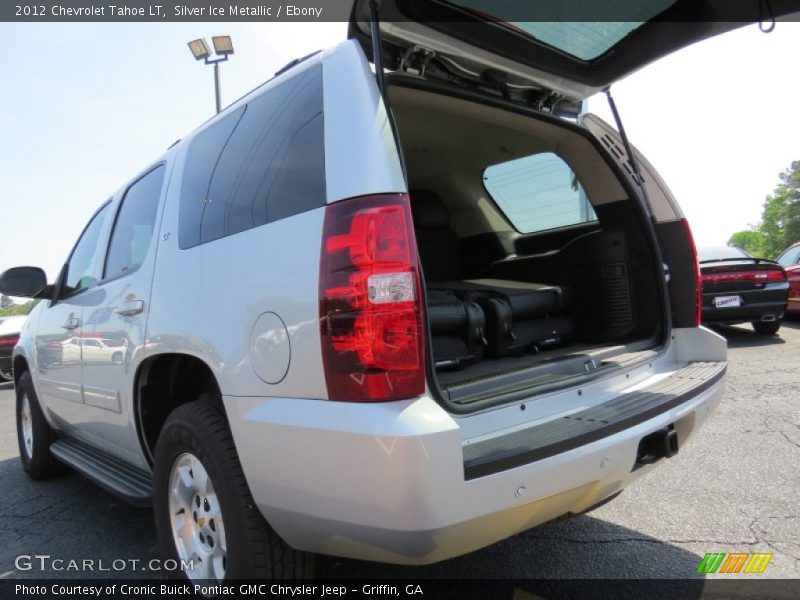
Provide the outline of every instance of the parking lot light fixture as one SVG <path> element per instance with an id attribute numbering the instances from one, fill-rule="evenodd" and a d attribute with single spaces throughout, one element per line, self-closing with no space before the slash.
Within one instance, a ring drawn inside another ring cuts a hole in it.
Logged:
<path id="1" fill-rule="evenodd" d="M 234 53 L 231 36 L 214 36 L 212 39 L 214 51 L 218 58 L 211 59 L 211 50 L 204 38 L 199 38 L 187 43 L 193 55 L 196 60 L 203 60 L 206 65 L 211 64 L 214 68 L 215 100 L 217 113 L 221 112 L 221 99 L 219 75 L 219 63 L 228 60 L 229 55 Z"/>
<path id="2" fill-rule="evenodd" d="M 214 48 L 216 54 L 220 56 L 225 56 L 235 53 L 232 45 L 232 41 L 230 36 L 213 36 L 212 40 Z"/>
<path id="3" fill-rule="evenodd" d="M 212 54 L 204 38 L 201 38 L 188 42 L 189 47 L 196 60 L 208 59 L 208 57 Z"/>

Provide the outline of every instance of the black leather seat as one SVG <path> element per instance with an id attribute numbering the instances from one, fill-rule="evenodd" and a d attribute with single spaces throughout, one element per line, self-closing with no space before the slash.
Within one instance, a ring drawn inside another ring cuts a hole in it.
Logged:
<path id="1" fill-rule="evenodd" d="M 460 261 L 459 242 L 458 238 L 450 228 L 450 220 L 448 212 L 438 195 L 430 191 L 421 190 L 411 192 L 411 206 L 419 253 L 426 282 L 455 280 L 460 277 Z"/>
<path id="2" fill-rule="evenodd" d="M 429 285 L 429 289 L 442 289 L 451 290 L 462 297 L 479 300 L 483 296 L 500 296 L 508 299 L 515 318 L 522 319 L 538 317 L 562 312 L 571 306 L 570 289 L 560 286 L 528 282 L 494 279 L 471 279 L 459 281 L 435 282 Z"/>
<path id="3" fill-rule="evenodd" d="M 475 358 L 478 338 L 492 356 L 503 356 L 538 348 L 544 343 L 560 343 L 570 336 L 573 330 L 572 320 L 561 315 L 571 306 L 570 289 L 559 286 L 539 283 L 487 278 L 462 279 L 459 251 L 459 240 L 451 229 L 448 211 L 437 195 L 429 191 L 418 191 L 411 194 L 411 203 L 420 257 L 424 272 L 428 297 L 428 318 L 431 326 L 436 359 L 459 353 Z M 475 326 L 476 319 L 469 316 L 478 311 L 485 313 L 479 319 L 486 322 L 485 338 L 482 327 Z"/>

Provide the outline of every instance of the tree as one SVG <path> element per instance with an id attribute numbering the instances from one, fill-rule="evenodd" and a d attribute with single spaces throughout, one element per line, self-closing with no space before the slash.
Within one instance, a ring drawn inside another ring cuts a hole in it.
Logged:
<path id="1" fill-rule="evenodd" d="M 0 309 L 0 317 L 7 316 L 24 315 L 28 315 L 38 303 L 40 300 L 30 300 L 23 304 L 11 304 L 8 308 Z"/>
<path id="2" fill-rule="evenodd" d="M 727 244 L 742 247 L 758 257 L 775 258 L 788 246 L 800 240 L 800 161 L 793 161 L 788 169 L 779 175 L 779 183 L 772 194 L 766 197 L 763 205 L 760 223 L 748 230 L 733 233 Z"/>
<path id="3" fill-rule="evenodd" d="M 744 249 L 754 256 L 759 257 L 765 255 L 765 250 L 766 240 L 764 234 L 755 227 L 751 227 L 751 229 L 737 232 L 733 234 L 727 243 L 730 246 L 735 246 Z"/>
<path id="4" fill-rule="evenodd" d="M 10 297 L 4 294 L 0 295 L 0 310 L 6 310 L 10 308 L 14 304 Z"/>
<path id="5" fill-rule="evenodd" d="M 784 234 L 784 247 L 800 240 L 800 161 L 794 161 L 789 169 L 780 175 L 784 200 L 783 218 Z"/>

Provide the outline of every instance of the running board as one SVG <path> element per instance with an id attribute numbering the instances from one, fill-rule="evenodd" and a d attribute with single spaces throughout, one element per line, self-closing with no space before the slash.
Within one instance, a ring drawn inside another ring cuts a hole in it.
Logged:
<path id="1" fill-rule="evenodd" d="M 55 457 L 103 488 L 135 506 L 147 507 L 152 505 L 152 477 L 148 472 L 131 466 L 117 458 L 86 444 L 72 439 L 64 438 L 56 441 L 51 445 L 50 450 Z"/>

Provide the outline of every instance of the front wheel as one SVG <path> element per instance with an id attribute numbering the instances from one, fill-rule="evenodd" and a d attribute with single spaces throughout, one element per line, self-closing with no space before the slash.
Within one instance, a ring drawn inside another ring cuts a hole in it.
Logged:
<path id="1" fill-rule="evenodd" d="M 16 387 L 16 419 L 18 443 L 21 462 L 24 470 L 33 479 L 43 479 L 63 472 L 65 468 L 50 452 L 50 446 L 56 437 L 46 420 L 39 404 L 35 391 L 30 373 L 26 371 L 22 374 Z"/>
<path id="2" fill-rule="evenodd" d="M 757 334 L 764 335 L 775 335 L 779 331 L 781 324 L 780 318 L 773 321 L 753 321 L 752 326 L 754 330 Z"/>
<path id="3" fill-rule="evenodd" d="M 166 555 L 176 560 L 189 580 L 218 581 L 241 578 L 310 578 L 313 573 L 313 556 L 289 548 L 264 520 L 255 504 L 244 476 L 222 406 L 216 401 L 199 400 L 178 407 L 167 419 L 156 446 L 154 466 L 154 511 L 160 542 Z"/>

